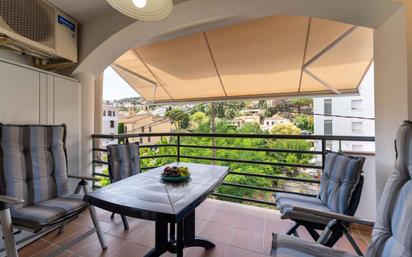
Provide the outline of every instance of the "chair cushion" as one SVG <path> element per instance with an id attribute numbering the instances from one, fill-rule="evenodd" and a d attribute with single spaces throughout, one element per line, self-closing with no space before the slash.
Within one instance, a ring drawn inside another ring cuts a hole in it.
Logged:
<path id="1" fill-rule="evenodd" d="M 412 174 L 412 123 L 407 121 L 402 124 L 397 134 L 396 143 L 397 157 L 395 163 L 395 170 L 388 178 L 377 209 L 377 216 L 375 225 L 372 234 L 372 240 L 367 252 L 368 257 L 412 257 L 412 182 L 411 178 Z"/>
<path id="2" fill-rule="evenodd" d="M 341 251 L 330 248 L 314 243 L 302 240 L 295 237 L 273 234 L 272 243 L 272 247 L 271 256 L 274 257 L 356 257 L 354 255 Z"/>
<path id="3" fill-rule="evenodd" d="M 32 205 L 14 210 L 12 210 L 12 218 L 13 224 L 24 227 L 32 229 L 37 232 L 43 227 L 41 226 L 47 225 L 62 218 L 66 216 L 83 210 L 88 207 L 88 204 L 83 201 L 83 195 L 75 194 L 70 194 L 48 200 Z"/>
<path id="4" fill-rule="evenodd" d="M 68 193 L 67 162 L 65 144 L 66 129 L 64 125 L 55 126 L 37 125 L 8 125 L 0 124 L 0 193 L 10 196 L 25 200 L 23 204 L 11 207 L 14 209 L 39 203 Z"/>
<path id="5" fill-rule="evenodd" d="M 345 214 L 348 212 L 352 199 L 353 194 L 360 180 L 363 164 L 366 158 L 362 157 L 356 157 L 338 153 L 329 152 L 326 157 L 323 173 L 321 179 L 319 194 L 319 198 L 334 212 Z"/>
<path id="6" fill-rule="evenodd" d="M 331 211 L 320 199 L 316 197 L 304 196 L 295 194 L 285 193 L 276 193 L 275 196 L 277 205 L 280 210 L 282 215 L 281 217 L 282 219 L 301 220 L 310 222 L 314 222 L 322 224 L 326 224 L 331 220 L 326 218 L 303 212 L 296 211 L 291 208 L 294 206 L 300 206 L 325 211 Z"/>
<path id="7" fill-rule="evenodd" d="M 124 144 L 108 145 L 107 148 L 108 152 L 109 168 L 109 174 L 112 182 L 115 182 L 131 176 L 140 173 L 140 160 L 139 143 L 131 143 L 129 144 Z"/>

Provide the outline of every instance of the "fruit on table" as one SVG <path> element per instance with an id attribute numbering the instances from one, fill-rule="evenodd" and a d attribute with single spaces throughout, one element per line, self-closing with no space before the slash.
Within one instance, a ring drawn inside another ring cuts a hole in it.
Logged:
<path id="1" fill-rule="evenodd" d="M 163 172 L 162 175 L 163 176 L 169 176 L 173 177 L 184 176 L 189 176 L 190 174 L 188 167 L 183 167 L 171 166 L 173 167 L 168 166 L 166 167 L 165 167 Z"/>

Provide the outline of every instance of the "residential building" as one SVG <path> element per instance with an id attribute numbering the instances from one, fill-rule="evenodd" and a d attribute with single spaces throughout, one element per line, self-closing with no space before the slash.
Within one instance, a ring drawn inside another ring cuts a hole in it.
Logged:
<path id="1" fill-rule="evenodd" d="M 287 124 L 292 122 L 288 119 L 281 116 L 277 114 L 276 114 L 271 117 L 263 119 L 263 123 L 261 126 L 262 129 L 268 131 L 269 131 L 275 126 L 281 124 Z"/>
<path id="2" fill-rule="evenodd" d="M 269 109 L 269 107 L 274 107 L 282 100 L 280 99 L 269 99 L 271 100 L 266 100 L 266 105 Z"/>
<path id="3" fill-rule="evenodd" d="M 108 134 L 113 135 L 118 133 L 118 129 L 119 113 L 117 106 L 105 105 L 103 106 L 102 121 L 102 133 L 104 134 Z M 105 146 L 109 144 L 113 144 L 117 142 L 116 140 L 104 140 L 103 142 L 103 146 Z"/>
<path id="4" fill-rule="evenodd" d="M 105 105 L 104 107 L 103 105 L 102 124 L 102 133 L 107 134 L 117 134 L 119 115 L 118 107 Z"/>
<path id="5" fill-rule="evenodd" d="M 260 123 L 260 117 L 256 115 L 249 115 L 247 116 L 240 116 L 236 117 L 231 120 L 231 123 L 237 127 L 241 127 L 247 123 Z"/>
<path id="6" fill-rule="evenodd" d="M 164 106 L 160 106 L 162 107 L 159 107 L 155 109 L 154 108 L 153 114 L 158 115 L 156 116 L 164 117 L 168 109 L 168 107 Z"/>
<path id="7" fill-rule="evenodd" d="M 131 116 L 122 118 L 119 122 L 124 123 L 124 132 L 129 134 L 138 133 L 155 133 L 172 132 L 175 127 L 171 123 L 170 119 L 164 117 L 160 117 L 156 115 L 151 111 L 147 110 L 143 110 Z M 160 137 L 143 137 L 139 138 L 131 139 L 130 141 L 140 142 L 142 144 L 154 144 L 160 141 Z"/>
<path id="8" fill-rule="evenodd" d="M 373 66 L 371 66 L 361 83 L 359 89 L 359 95 L 349 96 L 314 98 L 314 113 L 319 115 L 314 115 L 314 134 L 318 135 L 351 136 L 375 136 L 374 87 L 374 77 Z M 335 151 L 372 152 L 376 151 L 374 142 L 348 142 L 328 141 L 327 148 Z M 317 149 L 321 148 L 320 141 L 315 144 Z"/>
<path id="9" fill-rule="evenodd" d="M 256 108 L 254 109 L 245 109 L 240 111 L 241 114 L 244 115 L 256 115 L 263 114 L 264 112 L 264 110 L 260 109 L 256 109 Z"/>

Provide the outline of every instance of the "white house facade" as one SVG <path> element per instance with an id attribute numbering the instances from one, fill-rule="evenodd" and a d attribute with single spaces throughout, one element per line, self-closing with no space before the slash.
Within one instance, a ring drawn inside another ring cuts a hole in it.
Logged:
<path id="1" fill-rule="evenodd" d="M 359 88 L 359 95 L 340 97 L 336 97 L 314 98 L 314 134 L 318 135 L 351 136 L 375 136 L 375 128 L 374 93 L 374 73 L 372 65 L 366 74 Z M 374 142 L 340 142 L 335 141 L 327 143 L 327 148 L 335 151 L 372 152 L 376 151 Z M 315 145 L 317 149 L 321 148 L 320 142 L 316 142 Z"/>

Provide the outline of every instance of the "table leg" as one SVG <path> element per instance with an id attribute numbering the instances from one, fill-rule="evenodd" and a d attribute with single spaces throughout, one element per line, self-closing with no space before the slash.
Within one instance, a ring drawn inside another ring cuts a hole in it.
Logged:
<path id="1" fill-rule="evenodd" d="M 173 222 L 172 221 L 169 225 L 170 229 L 169 235 L 170 237 L 170 241 L 174 243 L 175 243 L 176 240 L 175 235 L 176 237 L 175 232 L 176 232 L 175 229 L 175 223 Z"/>
<path id="2" fill-rule="evenodd" d="M 183 237 L 183 223 L 182 221 L 177 223 L 177 234 L 176 247 L 176 251 L 177 257 L 183 257 L 183 250 L 184 246 Z"/>
<path id="3" fill-rule="evenodd" d="M 145 255 L 144 257 L 158 257 L 162 255 L 164 253 L 168 251 L 168 222 L 160 219 L 156 220 L 155 229 L 155 248 L 154 248 L 146 254 Z"/>
<path id="4" fill-rule="evenodd" d="M 170 223 L 170 229 L 169 227 L 169 223 L 161 219 L 156 220 L 155 235 L 155 248 L 149 252 L 143 257 L 158 257 L 167 252 L 176 253 L 177 257 L 183 257 L 183 249 L 186 247 L 202 247 L 207 250 L 215 247 L 215 244 L 205 239 L 195 236 L 195 211 L 193 211 L 188 215 L 181 221 L 177 223 L 177 235 L 174 239 L 175 231 L 175 223 Z"/>
<path id="5" fill-rule="evenodd" d="M 184 239 L 185 247 L 203 247 L 207 250 L 212 248 L 215 247 L 215 244 L 211 242 L 206 239 L 200 237 L 196 237 L 195 234 L 195 211 L 193 211 L 193 212 L 186 216 L 184 220 Z"/>
<path id="6" fill-rule="evenodd" d="M 169 225 L 169 236 L 168 247 L 168 251 L 172 253 L 176 253 L 176 228 L 175 230 L 176 223 L 172 222 L 170 222 Z"/>

